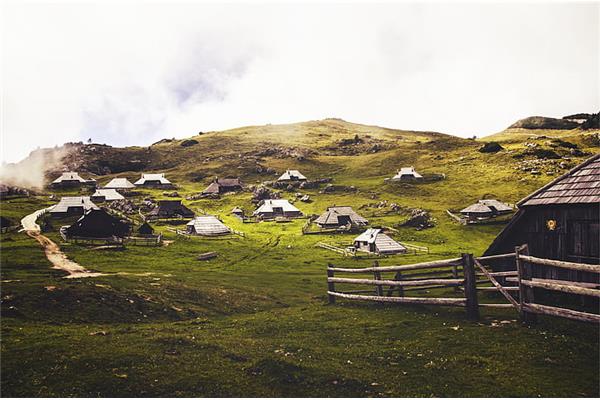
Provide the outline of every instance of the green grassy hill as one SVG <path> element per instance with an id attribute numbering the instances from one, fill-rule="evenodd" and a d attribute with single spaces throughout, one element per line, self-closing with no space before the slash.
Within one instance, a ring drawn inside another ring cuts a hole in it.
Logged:
<path id="1" fill-rule="evenodd" d="M 375 226 L 395 227 L 392 236 L 401 242 L 429 247 L 429 254 L 401 255 L 379 259 L 380 265 L 396 265 L 458 256 L 462 251 L 481 255 L 505 223 L 464 226 L 447 217 L 446 209 L 460 209 L 485 196 L 513 203 L 599 150 L 598 132 L 572 131 L 511 130 L 478 140 L 463 139 L 439 133 L 395 130 L 330 119 L 293 124 L 246 127 L 220 132 L 208 132 L 183 140 L 165 140 L 148 147 L 115 148 L 101 145 L 70 145 L 63 164 L 105 183 L 117 175 L 134 179 L 142 172 L 165 172 L 188 207 L 220 216 L 227 225 L 246 234 L 246 238 L 210 239 L 180 237 L 169 231 L 170 225 L 154 224 L 170 244 L 159 248 L 128 246 L 125 250 L 101 249 L 62 243 L 57 231 L 62 223 L 54 221 L 47 235 L 59 244 L 69 258 L 104 276 L 72 280 L 52 269 L 36 241 L 19 232 L 0 235 L 2 294 L 2 394 L 6 396 L 559 396 L 596 396 L 599 390 L 598 327 L 545 318 L 532 329 L 516 323 L 514 310 L 483 310 L 480 322 L 467 322 L 463 310 L 420 306 L 385 306 L 348 302 L 326 305 L 326 264 L 355 267 L 372 265 L 374 257 L 353 259 L 315 246 L 319 241 L 345 247 L 355 235 L 301 235 L 304 219 L 282 224 L 272 222 L 244 223 L 229 214 L 234 205 L 252 213 L 251 190 L 214 199 L 185 200 L 203 190 L 214 177 L 239 177 L 250 187 L 274 179 L 286 169 L 298 169 L 310 179 L 329 178 L 340 190 L 321 194 L 324 188 L 281 190 L 283 198 L 294 200 L 296 192 L 311 195 L 311 203 L 294 202 L 306 215 L 322 213 L 328 205 L 351 205 Z M 36 196 L 2 200 L 0 214 L 14 220 L 49 204 L 49 189 Z M 413 184 L 384 184 L 401 166 L 412 166 L 427 177 L 445 175 L 445 179 Z M 429 211 L 436 226 L 422 230 L 401 226 L 413 208 Z M 504 149 L 495 153 L 478 152 L 483 142 L 498 141 Z M 134 200 L 167 198 L 161 190 L 144 190 Z M 197 254 L 216 250 L 218 258 L 198 262 Z M 490 293 L 489 301 L 500 299 Z"/>

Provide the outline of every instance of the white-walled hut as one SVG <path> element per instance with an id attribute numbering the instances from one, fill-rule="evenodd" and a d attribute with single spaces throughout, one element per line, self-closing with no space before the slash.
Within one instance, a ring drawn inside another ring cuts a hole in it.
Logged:
<path id="1" fill-rule="evenodd" d="M 277 217 L 294 218 L 300 217 L 303 215 L 301 211 L 293 205 L 287 200 L 282 199 L 267 199 L 263 200 L 259 207 L 254 211 L 253 215 L 265 220 L 277 218 Z"/>
<path id="2" fill-rule="evenodd" d="M 381 232 L 381 229 L 367 229 L 367 230 L 354 239 L 354 246 L 356 250 L 370 253 L 386 255 L 406 253 L 407 249 L 387 235 Z"/>
<path id="3" fill-rule="evenodd" d="M 465 208 L 460 211 L 463 216 L 473 220 L 478 219 L 483 219 L 492 218 L 497 216 L 509 214 L 513 211 L 512 207 L 495 199 L 483 199 Z"/>
<path id="4" fill-rule="evenodd" d="M 395 176 L 390 179 L 393 181 L 418 181 L 423 180 L 423 176 L 421 174 L 417 172 L 413 166 L 409 166 L 411 167 L 402 167 Z"/>
<path id="5" fill-rule="evenodd" d="M 84 186 L 96 186 L 96 180 L 92 179 L 85 179 L 80 176 L 78 172 L 64 172 L 57 178 L 51 182 L 51 187 L 56 188 L 70 188 Z"/>
<path id="6" fill-rule="evenodd" d="M 126 199 L 122 195 L 114 189 L 97 189 L 91 196 L 91 200 L 95 202 L 113 201 Z"/>
<path id="7" fill-rule="evenodd" d="M 322 228 L 332 228 L 351 227 L 364 226 L 368 224 L 368 220 L 357 213 L 350 206 L 334 206 L 329 208 L 315 220 L 315 223 Z"/>
<path id="8" fill-rule="evenodd" d="M 203 215 L 201 216 L 197 216 L 189 222 L 187 223 L 186 228 L 187 233 L 189 234 L 201 236 L 218 236 L 227 235 L 231 233 L 231 229 L 228 227 L 216 217 L 211 215 Z"/>
<path id="9" fill-rule="evenodd" d="M 287 170 L 278 178 L 277 182 L 300 182 L 307 181 L 307 178 L 297 170 Z"/>
<path id="10" fill-rule="evenodd" d="M 160 173 L 152 174 L 143 173 L 140 179 L 133 183 L 137 187 L 159 188 L 166 189 L 170 189 L 175 186 L 166 178 L 164 173 Z"/>
<path id="11" fill-rule="evenodd" d="M 107 189 L 114 189 L 118 191 L 127 191 L 132 189 L 136 186 L 132 183 L 126 178 L 114 178 L 102 188 Z"/>
<path id="12" fill-rule="evenodd" d="M 76 215 L 83 215 L 86 211 L 94 209 L 100 209 L 97 205 L 92 202 L 89 196 L 69 196 L 67 197 L 62 197 L 59 202 L 59 203 L 52 207 L 49 212 L 52 217 L 57 217 L 59 218 Z"/>

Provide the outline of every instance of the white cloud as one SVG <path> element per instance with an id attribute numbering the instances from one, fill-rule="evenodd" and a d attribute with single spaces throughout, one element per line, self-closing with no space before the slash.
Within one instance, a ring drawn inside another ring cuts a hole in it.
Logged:
<path id="1" fill-rule="evenodd" d="M 148 144 L 162 137 L 184 137 L 203 131 L 255 124 L 299 121 L 336 116 L 352 121 L 408 129 L 435 130 L 464 136 L 489 134 L 500 130 L 517 119 L 531 115 L 561 116 L 568 113 L 597 111 L 599 107 L 599 6 L 595 4 L 432 4 L 295 4 L 273 5 L 249 4 L 227 5 L 185 3 L 180 5 L 139 3 L 77 4 L 36 4 L 5 3 L 2 15 L 3 84 L 2 159 L 14 161 L 25 156 L 32 148 L 88 139 L 115 145 Z"/>

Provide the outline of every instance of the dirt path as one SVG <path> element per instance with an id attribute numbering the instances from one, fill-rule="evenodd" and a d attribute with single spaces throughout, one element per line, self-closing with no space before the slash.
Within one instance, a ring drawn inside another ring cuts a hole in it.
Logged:
<path id="1" fill-rule="evenodd" d="M 24 217 L 21 221 L 22 229 L 28 235 L 38 241 L 44 250 L 47 258 L 53 264 L 52 268 L 64 271 L 69 274 L 64 277 L 69 279 L 100 276 L 104 274 L 91 272 L 80 265 L 68 259 L 65 254 L 61 251 L 59 246 L 47 237 L 41 234 L 41 230 L 36 220 L 49 209 L 42 209 Z"/>

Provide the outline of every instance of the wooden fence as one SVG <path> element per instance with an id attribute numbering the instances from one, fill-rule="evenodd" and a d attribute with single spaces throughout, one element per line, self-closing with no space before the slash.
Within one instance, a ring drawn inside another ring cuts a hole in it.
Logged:
<path id="1" fill-rule="evenodd" d="M 600 265 L 585 264 L 538 258 L 529 255 L 527 245 L 516 247 L 516 252 L 475 258 L 470 254 L 464 254 L 459 258 L 427 262 L 409 265 L 380 267 L 376 261 L 371 268 L 339 268 L 329 264 L 327 269 L 328 297 L 330 303 L 334 303 L 337 297 L 355 300 L 363 300 L 387 303 L 422 304 L 465 307 L 469 318 L 478 319 L 479 307 L 513 308 L 519 312 L 522 321 L 529 324 L 534 323 L 538 314 L 567 318 L 587 322 L 600 322 L 600 315 L 589 312 L 578 311 L 563 307 L 535 303 L 534 289 L 554 291 L 596 298 L 600 298 L 600 282 L 581 282 L 536 278 L 533 266 L 539 269 L 545 267 L 561 268 L 598 274 L 600 278 Z M 464 296 L 456 297 L 406 297 L 405 292 L 416 290 L 446 288 L 453 288 Z M 506 299 L 508 303 L 479 303 L 478 291 L 491 291 L 498 292 Z M 517 268 L 508 271 L 494 272 L 484 263 L 489 260 L 509 260 Z M 374 290 L 359 290 L 341 291 L 336 288 L 336 284 L 368 285 L 375 286 Z M 354 274 L 373 274 L 373 279 L 358 279 L 336 276 L 335 273 Z M 394 277 L 384 278 L 384 273 L 394 273 Z"/>
<path id="2" fill-rule="evenodd" d="M 370 268 L 339 268 L 330 264 L 327 269 L 328 297 L 330 303 L 335 303 L 336 298 L 373 301 L 385 303 L 418 304 L 424 304 L 465 307 L 469 319 L 477 319 L 479 315 L 474 266 L 474 260 L 472 254 L 464 254 L 459 258 L 435 261 L 399 266 L 379 266 L 377 260 Z M 455 290 L 456 297 L 408 297 L 404 294 L 409 291 L 439 288 L 456 288 L 460 286 L 464 287 L 464 297 Z M 336 290 L 336 284 L 366 285 L 375 286 L 374 290 L 358 290 L 344 291 Z M 372 274 L 373 279 L 359 279 L 335 276 L 336 273 L 351 274 Z M 394 273 L 393 277 L 384 277 L 384 274 Z"/>

